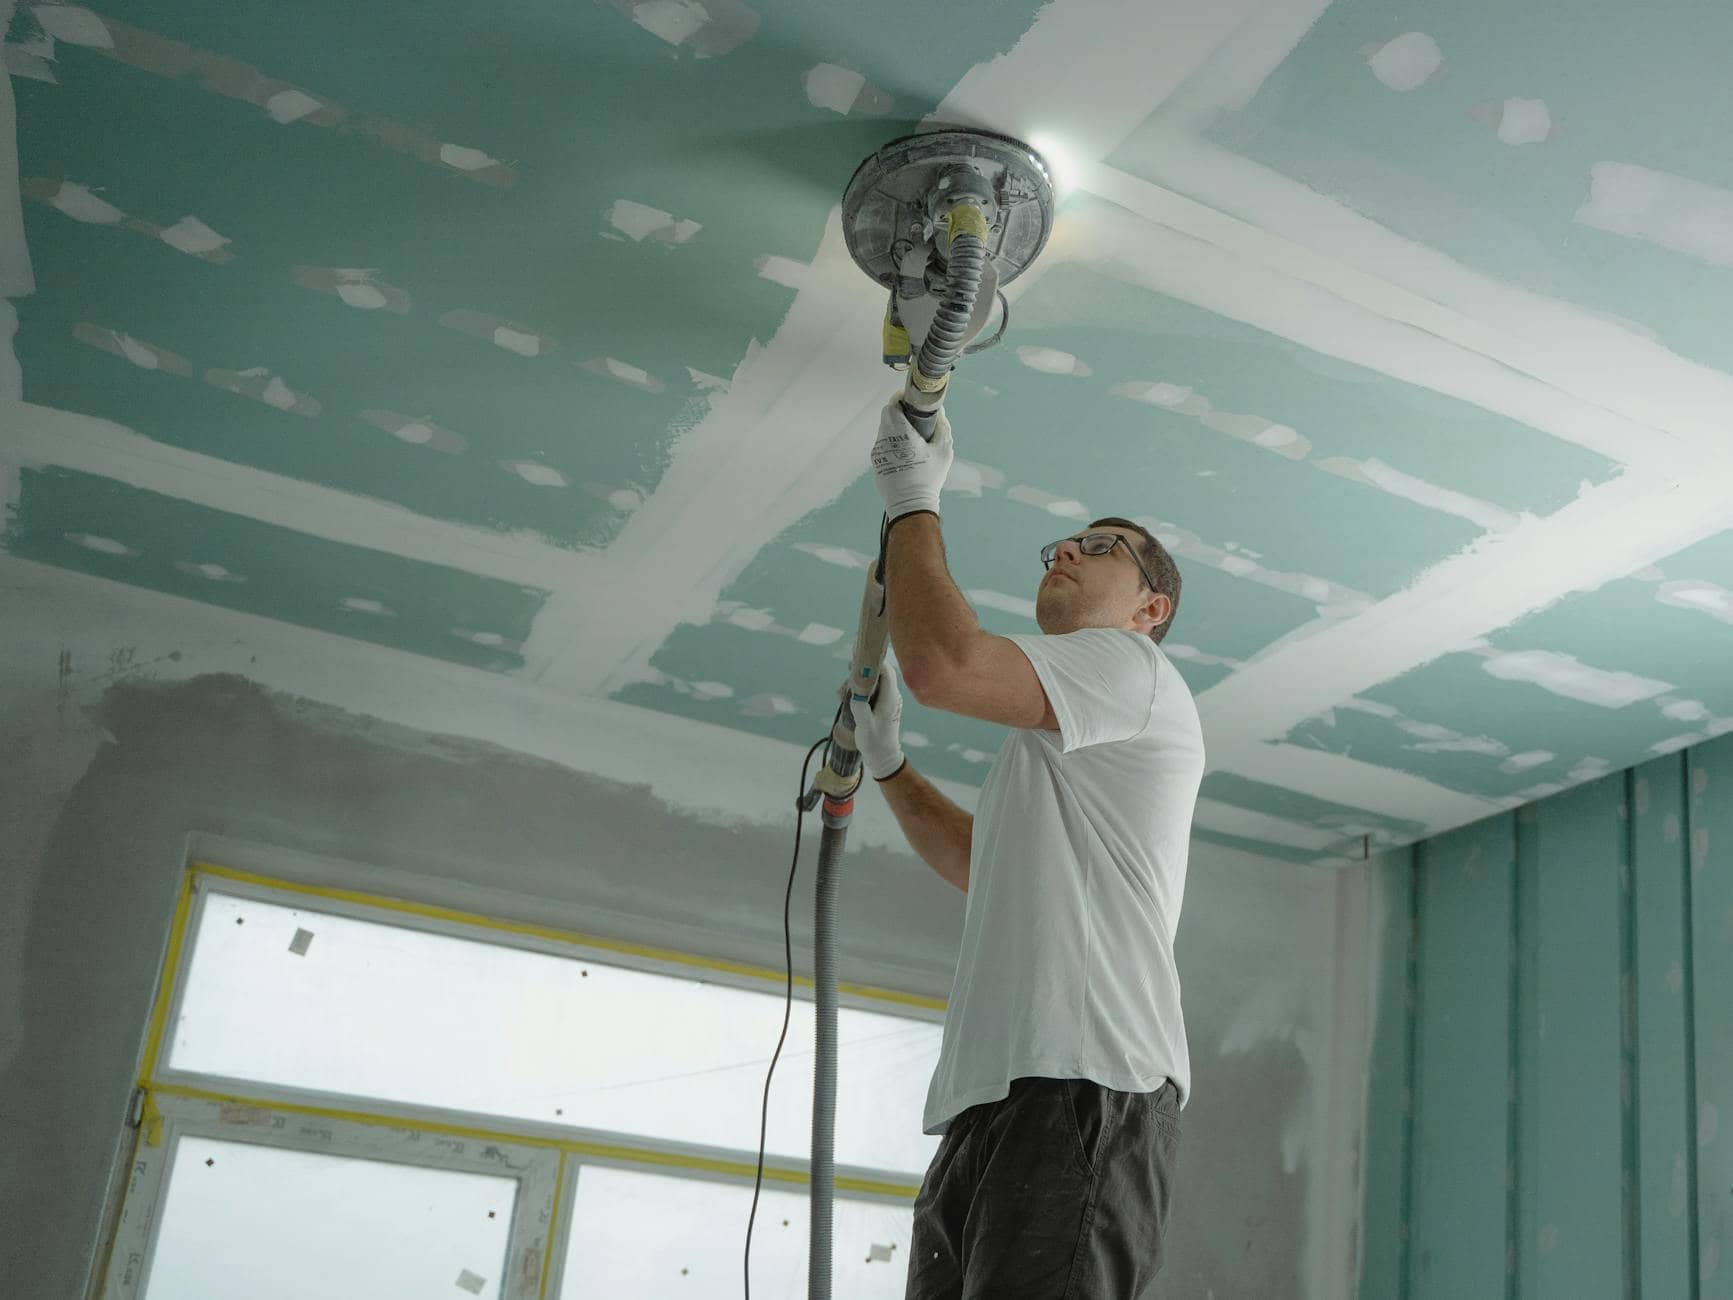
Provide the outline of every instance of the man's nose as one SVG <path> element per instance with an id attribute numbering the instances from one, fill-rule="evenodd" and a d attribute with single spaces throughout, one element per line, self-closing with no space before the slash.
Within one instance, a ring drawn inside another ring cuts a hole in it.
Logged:
<path id="1" fill-rule="evenodd" d="M 1082 554 L 1080 548 L 1075 541 L 1060 541 L 1055 555 L 1066 558 L 1067 563 L 1074 565 L 1078 563 Z"/>

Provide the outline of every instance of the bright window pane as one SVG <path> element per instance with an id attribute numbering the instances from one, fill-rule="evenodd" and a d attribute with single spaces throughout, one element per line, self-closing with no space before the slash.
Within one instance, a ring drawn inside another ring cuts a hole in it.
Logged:
<path id="1" fill-rule="evenodd" d="M 168 1055 L 171 1067 L 283 1085 L 757 1152 L 766 1072 L 783 1024 L 783 997 L 261 902 L 212 893 L 208 898 Z M 939 1143 L 921 1133 L 921 1115 L 943 1028 L 936 1023 L 846 1008 L 839 1010 L 839 1071 L 835 1154 L 839 1163 L 906 1172 L 918 1183 Z M 804 1160 L 810 1153 L 814 1018 L 812 1004 L 796 1000 L 771 1091 L 767 1152 Z"/>
<path id="2" fill-rule="evenodd" d="M 365 1296 L 372 1300 L 422 1300 L 425 1296 L 498 1297 L 517 1183 L 510 1179 L 189 1137 L 178 1141 L 145 1300 L 302 1300 L 310 1296 Z"/>
<path id="3" fill-rule="evenodd" d="M 579 1173 L 560 1300 L 684 1300 L 742 1295 L 746 1232 L 754 1188 L 586 1165 Z M 903 1300 L 907 1276 L 913 1207 L 837 1198 L 833 1207 L 832 1294 L 839 1300 Z M 810 1203 L 806 1193 L 766 1188 L 761 1190 L 752 1232 L 751 1292 L 755 1300 L 806 1300 Z"/>

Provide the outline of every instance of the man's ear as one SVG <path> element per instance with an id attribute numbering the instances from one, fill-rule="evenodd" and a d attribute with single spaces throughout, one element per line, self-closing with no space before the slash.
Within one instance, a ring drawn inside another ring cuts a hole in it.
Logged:
<path id="1" fill-rule="evenodd" d="M 1147 600 L 1139 611 L 1140 615 L 1148 619 L 1151 630 L 1168 622 L 1171 617 L 1173 606 L 1171 598 L 1163 593 L 1152 593 L 1151 597 Z"/>

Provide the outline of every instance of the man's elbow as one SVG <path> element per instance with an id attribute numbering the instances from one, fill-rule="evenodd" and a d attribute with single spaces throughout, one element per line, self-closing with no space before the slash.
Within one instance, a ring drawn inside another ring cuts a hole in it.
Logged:
<path id="1" fill-rule="evenodd" d="M 942 707 L 940 703 L 944 690 L 944 683 L 953 676 L 941 660 L 933 657 L 924 657 L 905 663 L 899 663 L 899 671 L 909 693 L 917 702 L 927 707 Z"/>

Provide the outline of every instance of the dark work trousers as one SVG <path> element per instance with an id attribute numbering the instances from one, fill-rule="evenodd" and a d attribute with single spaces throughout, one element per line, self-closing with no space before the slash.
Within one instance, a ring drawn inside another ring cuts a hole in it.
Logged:
<path id="1" fill-rule="evenodd" d="M 1007 1098 L 965 1109 L 949 1124 L 916 1199 L 905 1300 L 1136 1300 L 1157 1274 L 1170 1207 L 1179 1133 L 1178 1092 L 1171 1080 L 1153 1093 L 1122 1093 L 1089 1080 L 1028 1077 L 1013 1081 Z"/>

